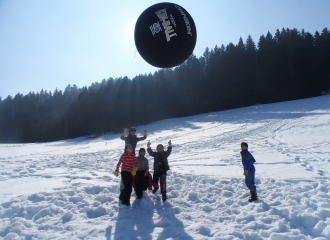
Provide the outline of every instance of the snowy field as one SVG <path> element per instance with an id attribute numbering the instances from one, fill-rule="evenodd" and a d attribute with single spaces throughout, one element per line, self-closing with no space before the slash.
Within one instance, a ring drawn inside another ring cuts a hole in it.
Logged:
<path id="1" fill-rule="evenodd" d="M 25 144 L 0 144 L 0 239 L 167 239 L 248 239 L 254 240 L 265 239 L 279 240 L 296 239 L 330 239 L 330 94 L 322 97 L 272 104 L 255 106 L 176 119 L 169 119 L 137 127 L 137 135 L 143 135 L 143 128 L 148 130 L 148 139 L 138 143 L 137 150 L 141 147 L 146 148 L 147 140 L 151 141 L 153 150 L 159 142 L 167 146 L 168 139 L 173 141 L 173 151 L 169 158 L 169 162 L 171 169 L 168 173 L 168 201 L 162 202 L 160 192 L 155 195 L 148 191 L 140 201 L 132 194 L 130 207 L 119 204 L 119 186 L 120 178 L 113 175 L 116 165 L 124 147 L 124 142 L 119 139 L 120 134 L 111 134 L 96 138 L 84 138 L 47 143 Z M 240 155 L 240 144 L 243 140 L 248 142 L 250 151 L 255 157 L 257 191 L 260 200 L 252 203 L 247 202 L 249 191 L 245 185 Z M 152 170 L 152 158 L 148 155 L 149 165 Z"/>

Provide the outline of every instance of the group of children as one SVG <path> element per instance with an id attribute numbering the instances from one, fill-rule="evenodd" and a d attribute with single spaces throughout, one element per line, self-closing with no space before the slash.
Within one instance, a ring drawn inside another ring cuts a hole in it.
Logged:
<path id="1" fill-rule="evenodd" d="M 144 129 L 145 137 L 138 138 L 136 135 L 136 129 L 133 126 L 129 129 L 125 128 L 123 133 L 121 139 L 125 141 L 125 148 L 124 153 L 119 160 L 116 168 L 115 175 L 119 177 L 119 168 L 121 164 L 121 175 L 122 179 L 121 184 L 121 193 L 119 199 L 123 202 L 121 204 L 130 205 L 130 199 L 132 191 L 132 186 L 135 189 L 137 198 L 139 199 L 143 196 L 143 192 L 148 188 L 155 194 L 159 188 L 158 182 L 159 182 L 163 201 L 166 201 L 167 197 L 166 192 L 166 173 L 169 168 L 167 157 L 171 154 L 172 146 L 171 139 L 168 143 L 169 145 L 167 151 L 164 150 L 164 146 L 162 144 L 158 144 L 156 153 L 152 150 L 150 140 L 147 145 L 147 150 L 150 156 L 154 157 L 154 172 L 152 178 L 149 172 L 149 167 L 148 160 L 145 156 L 146 152 L 144 148 L 140 148 L 138 157 L 135 156 L 135 150 L 137 142 L 146 139 L 147 135 L 147 130 Z M 128 131 L 129 134 L 126 138 L 125 136 Z"/>
<path id="2" fill-rule="evenodd" d="M 172 146 L 171 139 L 168 143 L 169 145 L 167 151 L 164 151 L 164 147 L 162 144 L 158 144 L 156 153 L 152 150 L 150 140 L 147 145 L 147 150 L 150 156 L 154 157 L 154 172 L 152 178 L 149 169 L 148 159 L 145 157 L 146 151 L 144 148 L 140 148 L 138 157 L 135 156 L 135 150 L 137 142 L 147 138 L 147 130 L 144 129 L 144 137 L 137 138 L 136 133 L 136 129 L 133 127 L 129 128 L 131 129 L 125 128 L 123 133 L 121 139 L 125 141 L 125 151 L 119 160 L 114 175 L 119 177 L 119 168 L 121 164 L 121 175 L 122 179 L 121 184 L 121 193 L 119 198 L 124 205 L 130 205 L 130 199 L 132 191 L 132 186 L 135 189 L 137 198 L 139 199 L 143 196 L 143 192 L 149 188 L 154 195 L 158 191 L 159 187 L 158 182 L 159 182 L 163 201 L 167 200 L 166 191 L 166 174 L 169 169 L 168 158 L 172 150 Z M 250 192 L 251 197 L 248 201 L 252 202 L 253 201 L 258 200 L 256 191 L 255 180 L 255 171 L 254 164 L 255 160 L 250 152 L 248 152 L 248 144 L 245 142 L 241 142 L 241 150 L 242 162 L 244 169 L 245 182 Z M 128 131 L 129 134 L 126 138 L 125 136 Z"/>

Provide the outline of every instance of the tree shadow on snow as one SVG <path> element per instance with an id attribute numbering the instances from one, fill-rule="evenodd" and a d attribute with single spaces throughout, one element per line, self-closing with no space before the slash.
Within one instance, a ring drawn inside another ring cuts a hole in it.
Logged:
<path id="1" fill-rule="evenodd" d="M 187 239 L 194 239 L 185 232 L 183 223 L 175 217 L 175 214 L 171 204 L 167 202 L 163 203 L 159 197 L 156 197 L 156 202 L 147 196 L 141 199 L 137 199 L 133 202 L 132 207 L 120 206 L 114 234 L 114 239 L 144 239 L 148 240 L 154 239 L 152 234 L 156 229 L 156 235 L 159 235 L 157 239 L 161 240 L 170 238 Z M 159 220 L 158 218 L 155 225 L 153 218 L 155 208 L 159 216 Z M 161 231 L 161 234 L 157 233 Z"/>

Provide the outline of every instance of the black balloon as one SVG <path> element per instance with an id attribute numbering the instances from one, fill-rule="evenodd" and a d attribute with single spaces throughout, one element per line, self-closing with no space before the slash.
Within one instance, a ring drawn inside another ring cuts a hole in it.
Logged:
<path id="1" fill-rule="evenodd" d="M 146 62 L 156 67 L 163 68 L 172 68 L 184 62 L 193 52 L 197 38 L 196 26 L 190 14 L 182 7 L 173 3 L 158 3 L 148 8 L 141 14 L 136 22 L 134 36 L 137 49 L 139 53 Z"/>

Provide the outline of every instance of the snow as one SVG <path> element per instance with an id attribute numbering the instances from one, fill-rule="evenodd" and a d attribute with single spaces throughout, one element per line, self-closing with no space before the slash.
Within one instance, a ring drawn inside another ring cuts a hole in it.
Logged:
<path id="1" fill-rule="evenodd" d="M 5 239 L 185 239 L 269 239 L 273 240 L 302 239 L 330 239 L 330 183 L 329 179 L 330 167 L 330 95 L 320 97 L 280 103 L 254 106 L 175 119 L 169 119 L 138 127 L 138 133 L 142 134 L 142 128 L 148 129 L 148 139 L 138 143 L 137 148 L 146 147 L 147 141 L 151 141 L 153 150 L 159 142 L 166 147 L 169 140 L 173 142 L 173 151 L 169 158 L 170 169 L 167 180 L 169 200 L 162 202 L 160 193 L 153 194 L 149 191 L 145 192 L 142 199 L 136 199 L 133 193 L 130 207 L 119 204 L 119 186 L 120 178 L 113 175 L 118 160 L 123 151 L 124 142 L 119 139 L 120 134 L 110 134 L 97 138 L 84 137 L 76 139 L 46 143 L 24 144 L 0 144 L 0 238 Z M 256 181 L 259 200 L 252 203 L 247 202 L 249 191 L 245 185 L 240 155 L 240 144 L 243 140 L 249 143 L 249 149 L 256 159 Z M 149 164 L 152 170 L 152 158 L 148 156 Z"/>

